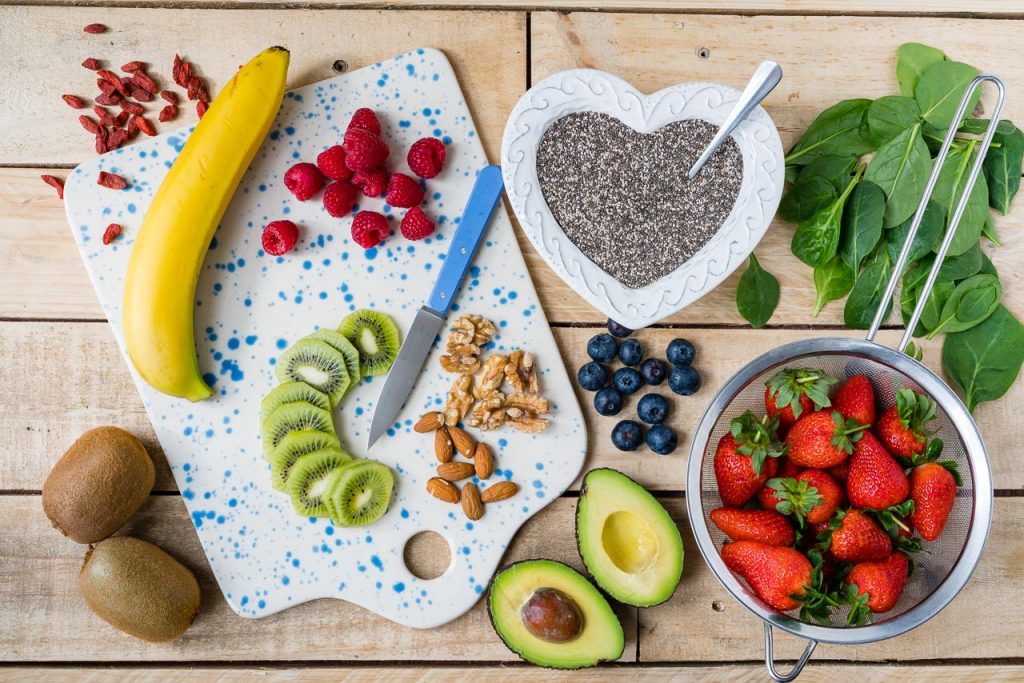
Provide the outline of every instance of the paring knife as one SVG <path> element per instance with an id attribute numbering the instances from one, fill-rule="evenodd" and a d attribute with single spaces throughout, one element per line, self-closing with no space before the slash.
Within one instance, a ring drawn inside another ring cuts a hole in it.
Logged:
<path id="1" fill-rule="evenodd" d="M 480 171 L 427 304 L 420 308 L 381 389 L 372 418 L 367 448 L 371 447 L 394 423 L 414 385 L 435 339 L 442 328 L 456 293 L 470 267 L 475 253 L 503 190 L 500 166 L 487 166 Z"/>

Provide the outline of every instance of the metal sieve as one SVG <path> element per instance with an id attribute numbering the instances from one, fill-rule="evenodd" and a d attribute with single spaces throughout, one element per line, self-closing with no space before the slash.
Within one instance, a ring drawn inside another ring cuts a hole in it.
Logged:
<path id="1" fill-rule="evenodd" d="M 971 81 L 953 121 L 963 120 L 972 93 L 986 80 L 997 87 L 998 99 L 964 189 L 900 344 L 894 350 L 874 341 L 908 257 L 912 243 L 957 129 L 953 125 L 948 131 L 879 308 L 865 339 L 819 338 L 788 344 L 765 354 L 745 366 L 724 385 L 713 398 L 694 433 L 687 470 L 687 512 L 699 549 L 717 579 L 739 602 L 765 622 L 765 661 L 770 678 L 781 683 L 796 679 L 819 642 L 846 644 L 870 643 L 900 635 L 924 623 L 946 606 L 963 588 L 979 562 L 989 532 L 993 503 L 991 473 L 986 450 L 978 429 L 965 405 L 944 381 L 919 362 L 904 353 L 950 245 L 992 139 L 1005 100 L 1005 86 L 997 76 L 981 75 Z M 718 441 L 729 431 L 731 419 L 749 409 L 762 415 L 765 380 L 786 367 L 817 367 L 842 380 L 861 373 L 869 377 L 877 389 L 880 411 L 895 404 L 896 391 L 904 386 L 928 395 L 938 404 L 935 425 L 944 442 L 943 459 L 955 460 L 964 479 L 943 534 L 934 542 L 925 542 L 925 552 L 915 558 L 916 567 L 897 605 L 888 613 L 876 615 L 872 624 L 856 627 L 845 627 L 848 608 L 834 610 L 831 626 L 803 623 L 792 614 L 778 612 L 761 601 L 724 563 L 718 553 L 726 537 L 709 522 L 709 511 L 721 505 L 712 461 Z M 809 641 L 791 672 L 779 673 L 773 664 L 773 626 Z"/>

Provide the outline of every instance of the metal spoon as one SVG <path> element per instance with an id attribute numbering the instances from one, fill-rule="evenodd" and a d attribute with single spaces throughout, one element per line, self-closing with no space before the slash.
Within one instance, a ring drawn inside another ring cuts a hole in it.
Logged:
<path id="1" fill-rule="evenodd" d="M 780 65 L 773 61 L 764 61 L 758 66 L 731 112 L 722 124 L 711 142 L 688 172 L 688 179 L 692 180 L 697 176 L 704 165 L 735 128 L 779 83 L 783 74 Z"/>

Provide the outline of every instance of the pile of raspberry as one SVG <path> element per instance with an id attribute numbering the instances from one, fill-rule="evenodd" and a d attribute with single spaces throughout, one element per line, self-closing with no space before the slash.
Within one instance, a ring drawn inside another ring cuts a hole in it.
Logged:
<path id="1" fill-rule="evenodd" d="M 420 139 L 411 146 L 407 158 L 409 168 L 419 179 L 401 172 L 388 173 L 385 164 L 391 150 L 381 136 L 381 125 L 374 111 L 368 108 L 356 110 L 348 126 L 341 145 L 335 145 L 318 154 L 315 164 L 304 162 L 292 166 L 284 176 L 285 187 L 300 201 L 307 201 L 322 191 L 323 208 L 333 217 L 343 217 L 352 212 L 360 193 L 369 198 L 384 197 L 387 204 L 394 208 L 407 209 L 400 223 L 400 232 L 408 240 L 420 240 L 433 234 L 436 225 L 419 207 L 425 196 L 424 181 L 439 175 L 445 161 L 446 151 L 444 143 L 433 137 Z M 390 227 L 386 216 L 377 211 L 361 210 L 353 218 L 351 229 L 353 240 L 365 249 L 377 246 L 389 235 Z M 263 236 L 265 252 L 275 255 L 287 253 L 298 240 L 298 228 L 290 221 L 274 221 L 266 226 Z"/>

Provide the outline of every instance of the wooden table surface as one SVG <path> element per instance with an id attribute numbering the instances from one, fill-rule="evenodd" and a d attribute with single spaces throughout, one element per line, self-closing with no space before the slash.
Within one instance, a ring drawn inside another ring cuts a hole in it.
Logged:
<path id="1" fill-rule="evenodd" d="M 682 334 L 696 342 L 705 386 L 695 397 L 677 401 L 674 421 L 684 437 L 675 455 L 623 454 L 611 447 L 608 434 L 615 419 L 598 417 L 583 396 L 592 441 L 586 466 L 615 466 L 655 490 L 678 521 L 687 547 L 683 580 L 670 602 L 648 610 L 620 609 L 628 643 L 621 663 L 581 674 L 560 674 L 521 665 L 492 632 L 482 603 L 448 626 L 428 631 L 403 628 L 343 601 L 319 600 L 255 622 L 235 616 L 222 598 L 76 250 L 59 200 L 38 178 L 41 173 L 60 175 L 95 153 L 60 93 L 93 93 L 90 75 L 77 65 L 86 56 L 99 56 L 116 65 L 134 58 L 166 66 L 177 51 L 194 61 L 217 89 L 236 66 L 263 45 L 282 44 L 292 49 L 291 87 L 332 76 L 331 63 L 340 57 L 356 68 L 418 46 L 438 46 L 454 64 L 489 156 L 496 161 L 506 116 L 528 84 L 565 67 L 608 69 L 647 92 L 685 80 L 714 80 L 740 88 L 758 61 L 771 57 L 785 65 L 786 78 L 765 103 L 788 147 L 821 109 L 843 98 L 894 93 L 894 51 L 900 42 L 921 41 L 1005 78 L 1009 90 L 1008 117 L 1024 121 L 1024 7 L 1019 0 L 845 0 L 615 0 L 588 12 L 600 0 L 415 0 L 404 2 L 241 0 L 89 0 L 83 7 L 66 0 L 34 0 L 21 5 L 0 0 L 0 415 L 0 676 L 0 680 L 66 679 L 71 680 L 238 680 L 261 674 L 287 680 L 461 681 L 643 678 L 647 680 L 763 680 L 761 624 L 725 592 L 702 563 L 686 523 L 682 487 L 690 432 L 715 388 L 752 357 L 781 343 L 824 334 L 843 334 L 840 307 L 832 305 L 814 320 L 812 274 L 788 253 L 792 227 L 777 221 L 756 253 L 783 284 L 783 300 L 767 329 L 752 331 L 737 315 L 733 302 L 735 277 L 689 308 L 638 336 L 653 349 Z M 39 488 L 53 462 L 83 430 L 114 423 L 141 435 L 159 464 L 154 496 L 126 530 L 166 547 L 198 574 L 205 595 L 200 616 L 185 638 L 171 645 L 149 645 L 121 635 L 87 611 L 74 582 L 84 549 L 51 530 L 40 506 Z M 965 592 L 932 621 L 897 639 L 863 646 L 820 646 L 803 680 L 1006 680 L 1024 678 L 1024 465 L 1018 437 L 1024 382 L 1019 382 L 1001 402 L 980 406 L 976 416 L 990 451 L 997 495 L 989 548 Z M 522 238 L 525 256 L 568 367 L 583 362 L 585 341 L 600 329 L 604 319 L 557 279 Z M 508 551 L 507 561 L 542 555 L 580 566 L 571 534 L 577 486 L 526 524 Z M 1024 316 L 1024 207 L 1011 214 L 996 221 L 1004 246 L 991 254 L 1003 278 L 1006 304 Z M 795 657 L 802 643 L 784 636 L 776 643 L 782 657 Z M 111 32 L 86 39 L 80 28 L 93 21 L 109 25 Z M 925 344 L 926 361 L 937 367 L 938 346 Z"/>

